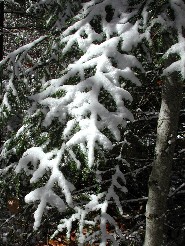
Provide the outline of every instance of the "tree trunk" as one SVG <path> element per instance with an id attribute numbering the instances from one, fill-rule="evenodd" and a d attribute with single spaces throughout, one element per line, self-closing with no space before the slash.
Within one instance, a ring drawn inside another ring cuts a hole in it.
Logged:
<path id="1" fill-rule="evenodd" d="M 146 226 L 145 239 L 144 246 L 166 246 L 167 244 L 166 240 L 165 225 L 166 214 L 167 204 L 167 199 L 169 191 L 169 185 L 170 181 L 173 158 L 176 139 L 177 135 L 179 115 L 182 97 L 182 84 L 177 76 L 173 75 L 165 79 L 162 90 L 162 98 L 161 107 L 159 115 L 157 131 L 157 138 L 156 143 L 154 163 L 148 184 L 149 189 L 148 200 L 146 207 Z"/>

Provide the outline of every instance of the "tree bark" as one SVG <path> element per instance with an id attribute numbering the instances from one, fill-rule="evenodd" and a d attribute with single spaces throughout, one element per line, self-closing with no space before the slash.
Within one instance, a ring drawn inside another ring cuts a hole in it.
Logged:
<path id="1" fill-rule="evenodd" d="M 182 82 L 174 75 L 173 75 L 165 79 L 162 90 L 162 98 L 161 107 L 159 115 L 157 131 L 157 136 L 154 162 L 151 174 L 149 180 L 148 185 L 149 189 L 148 200 L 146 207 L 146 226 L 145 239 L 144 246 L 167 246 L 165 228 L 165 224 L 167 205 L 167 199 L 169 192 L 169 188 L 173 158 L 176 139 L 177 135 L 179 115 L 181 105 L 182 95 Z"/>

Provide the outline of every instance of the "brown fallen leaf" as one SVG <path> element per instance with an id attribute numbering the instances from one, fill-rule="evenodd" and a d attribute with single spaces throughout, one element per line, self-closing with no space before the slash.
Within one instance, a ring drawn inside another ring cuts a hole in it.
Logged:
<path id="1" fill-rule="evenodd" d="M 14 214 L 17 214 L 20 210 L 20 202 L 18 198 L 16 197 L 11 197 L 13 198 L 9 198 L 7 202 L 7 207 L 10 212 Z"/>

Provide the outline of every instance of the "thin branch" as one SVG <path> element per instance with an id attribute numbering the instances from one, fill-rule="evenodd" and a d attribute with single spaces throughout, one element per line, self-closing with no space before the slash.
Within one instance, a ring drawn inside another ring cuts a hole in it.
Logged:
<path id="1" fill-rule="evenodd" d="M 36 30 L 34 29 L 39 30 L 50 30 L 45 27 L 41 26 L 39 27 L 31 25 L 27 25 L 25 26 L 16 26 L 12 27 L 8 26 L 6 26 L 3 28 L 9 30 L 24 29 L 33 29 Z"/>
<path id="2" fill-rule="evenodd" d="M 175 195 L 178 191 L 184 187 L 185 187 L 185 183 L 184 183 L 180 185 L 175 191 L 170 194 L 169 195 L 168 197 L 170 198 Z"/>
<path id="3" fill-rule="evenodd" d="M 41 18 L 41 17 L 27 13 L 28 12 L 17 10 L 5 10 L 4 13 L 7 14 L 14 14 L 27 16 L 35 18 L 39 19 L 37 18 Z"/>

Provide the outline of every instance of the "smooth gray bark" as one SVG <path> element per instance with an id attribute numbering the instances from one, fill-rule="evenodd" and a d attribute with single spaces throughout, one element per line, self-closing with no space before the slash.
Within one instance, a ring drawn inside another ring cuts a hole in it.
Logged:
<path id="1" fill-rule="evenodd" d="M 173 158 L 176 139 L 177 135 L 179 115 L 181 105 L 182 95 L 182 82 L 177 78 L 178 77 L 174 75 L 164 80 L 162 91 L 162 98 L 161 107 L 159 115 L 157 131 L 157 136 L 154 162 L 151 174 L 149 180 L 148 185 L 149 189 L 148 200 L 146 208 L 146 226 L 145 239 L 144 246 L 165 246 L 167 245 L 165 233 L 165 224 L 167 203 L 167 199 L 169 191 L 169 185 L 170 181 Z"/>

